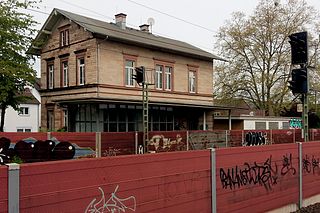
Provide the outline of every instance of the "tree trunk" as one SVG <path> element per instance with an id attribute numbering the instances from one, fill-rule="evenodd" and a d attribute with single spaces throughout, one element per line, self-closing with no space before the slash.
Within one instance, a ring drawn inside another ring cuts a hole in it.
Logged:
<path id="1" fill-rule="evenodd" d="M 5 112 L 7 107 L 5 106 L 1 106 L 1 119 L 0 128 L 0 132 L 3 132 L 4 130 L 4 126 L 5 116 Z"/>

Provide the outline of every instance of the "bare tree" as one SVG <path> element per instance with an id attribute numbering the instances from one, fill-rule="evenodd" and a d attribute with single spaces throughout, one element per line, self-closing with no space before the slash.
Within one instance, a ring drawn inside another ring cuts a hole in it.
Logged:
<path id="1" fill-rule="evenodd" d="M 302 0 L 286 0 L 276 4 L 268 0 L 261 0 L 251 16 L 247 16 L 240 12 L 233 13 L 231 20 L 227 21 L 224 26 L 219 29 L 216 46 L 219 50 L 220 56 L 224 57 L 229 62 L 222 62 L 217 65 L 214 96 L 226 100 L 233 98 L 242 98 L 255 105 L 258 109 L 265 110 L 266 115 L 278 115 L 285 104 L 288 103 L 292 96 L 287 86 L 290 75 L 290 45 L 288 42 L 288 36 L 293 33 L 308 30 L 312 43 L 317 44 L 312 48 L 310 59 L 313 63 L 317 62 L 314 53 L 319 48 L 319 40 L 317 36 L 315 41 L 312 36 L 319 31 L 319 26 L 316 25 L 316 21 L 320 21 L 315 9 Z"/>

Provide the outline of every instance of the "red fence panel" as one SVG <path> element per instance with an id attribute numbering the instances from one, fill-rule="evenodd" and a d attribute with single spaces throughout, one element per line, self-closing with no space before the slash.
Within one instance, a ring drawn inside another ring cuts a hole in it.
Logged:
<path id="1" fill-rule="evenodd" d="M 205 150 L 203 151 L 193 151 L 185 152 L 122 156 L 110 158 L 86 159 L 67 161 L 26 164 L 21 164 L 20 177 L 20 212 L 24 213 L 43 212 L 49 213 L 54 212 L 66 212 L 70 213 L 87 212 L 93 212 L 94 209 L 100 208 L 101 213 L 108 208 L 114 212 L 123 208 L 127 212 L 137 212 L 141 213 L 146 212 L 191 212 L 211 212 L 210 155 L 210 151 Z"/>
<path id="2" fill-rule="evenodd" d="M 154 132 L 149 132 L 149 136 L 148 149 L 150 151 L 157 152 L 178 151 L 183 151 L 187 150 L 187 132 L 185 131 L 152 131 Z"/>
<path id="3" fill-rule="evenodd" d="M 16 143 L 17 141 L 29 138 L 33 138 L 37 140 L 47 140 L 47 133 L 39 132 L 19 133 L 17 132 L 1 132 L 0 135 L 0 137 L 5 137 L 10 139 L 12 143 Z"/>
<path id="4" fill-rule="evenodd" d="M 271 140 L 271 144 L 276 144 L 291 143 L 295 143 L 295 129 L 289 129 L 285 130 L 272 130 Z"/>
<path id="5" fill-rule="evenodd" d="M 109 156 L 120 155 L 135 154 L 135 132 L 105 132 L 101 133 L 101 148 L 102 156 Z"/>
<path id="6" fill-rule="evenodd" d="M 242 130 L 231 130 L 230 132 L 229 130 L 228 146 L 229 147 L 235 147 L 242 146 L 242 143 L 244 139 L 243 140 L 244 136 L 244 131 Z"/>
<path id="7" fill-rule="evenodd" d="M 80 147 L 89 147 L 93 150 L 95 150 L 96 142 L 96 133 L 92 132 L 52 132 L 51 134 L 51 138 L 55 138 L 59 141 L 67 141 L 71 143 L 73 143 L 79 146 Z"/>
<path id="8" fill-rule="evenodd" d="M 6 166 L 1 166 L 0 164 L 0 213 L 7 213 L 8 211 L 8 171 Z"/>
<path id="9" fill-rule="evenodd" d="M 216 149 L 217 177 L 217 212 L 221 213 L 228 212 L 251 212 L 254 205 L 259 208 L 259 212 L 263 212 L 281 207 L 288 204 L 295 203 L 298 199 L 298 149 L 297 144 L 280 144 L 282 145 L 262 146 L 246 147 L 223 149 Z"/>
<path id="10" fill-rule="evenodd" d="M 320 142 L 309 142 L 307 143 L 302 143 L 303 149 L 302 148 L 303 154 L 302 160 L 303 164 L 303 196 L 305 199 L 314 195 L 320 194 L 319 181 L 320 183 L 320 164 L 319 166 L 320 160 Z"/>
<path id="11" fill-rule="evenodd" d="M 226 147 L 228 144 L 227 139 L 228 141 L 228 132 L 224 130 L 204 131 L 201 130 L 197 131 L 189 131 L 189 146 L 190 150 L 201 150 L 209 148 L 217 148 Z"/>

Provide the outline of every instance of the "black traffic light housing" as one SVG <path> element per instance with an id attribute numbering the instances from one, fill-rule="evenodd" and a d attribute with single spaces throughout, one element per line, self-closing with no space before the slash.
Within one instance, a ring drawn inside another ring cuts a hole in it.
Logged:
<path id="1" fill-rule="evenodd" d="M 144 82 L 144 76 L 145 70 L 144 66 L 140 66 L 142 67 L 136 67 L 135 70 L 136 74 L 134 76 L 133 74 L 133 79 L 136 80 L 137 83 L 139 84 Z"/>
<path id="2" fill-rule="evenodd" d="M 305 67 L 300 67 L 302 68 L 294 69 L 292 70 L 291 75 L 291 81 L 289 81 L 289 89 L 291 89 L 293 94 L 306 94 L 308 91 L 308 77 L 307 68 Z"/>
<path id="3" fill-rule="evenodd" d="M 299 32 L 297 33 L 296 33 L 289 35 L 289 42 L 291 46 L 291 63 L 294 64 L 303 64 L 307 63 L 308 59 L 308 40 L 307 42 L 308 35 L 307 37 L 307 32 Z"/>

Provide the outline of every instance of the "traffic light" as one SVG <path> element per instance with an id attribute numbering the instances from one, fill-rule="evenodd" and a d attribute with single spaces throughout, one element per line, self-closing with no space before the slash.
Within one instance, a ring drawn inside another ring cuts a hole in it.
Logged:
<path id="1" fill-rule="evenodd" d="M 143 82 L 144 82 L 144 75 L 145 69 L 142 65 L 141 67 L 136 67 L 135 70 L 136 74 L 134 76 L 133 74 L 133 79 L 136 80 L 137 83 L 139 84 Z"/>
<path id="2" fill-rule="evenodd" d="M 303 68 L 293 69 L 291 75 L 292 78 L 290 82 L 289 80 L 289 89 L 291 89 L 293 94 L 304 94 L 308 92 L 308 85 L 307 68 L 305 67 L 301 67 Z"/>
<path id="3" fill-rule="evenodd" d="M 300 33 L 296 33 L 289 35 L 290 42 L 289 40 L 289 42 L 291 46 L 291 63 L 294 64 L 303 64 L 307 63 L 308 59 L 308 47 L 307 36 L 307 32 L 298 32 Z"/>

